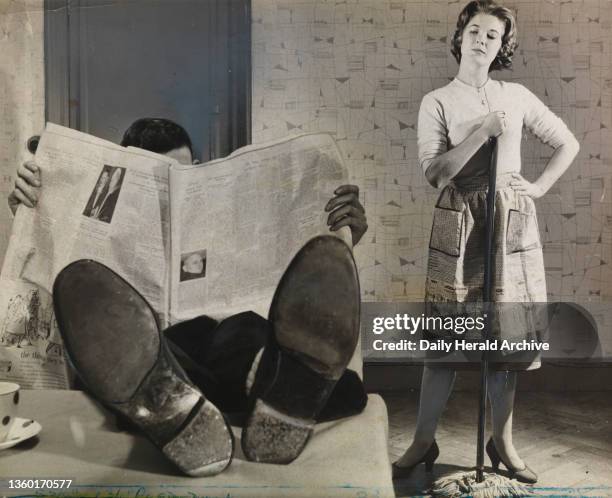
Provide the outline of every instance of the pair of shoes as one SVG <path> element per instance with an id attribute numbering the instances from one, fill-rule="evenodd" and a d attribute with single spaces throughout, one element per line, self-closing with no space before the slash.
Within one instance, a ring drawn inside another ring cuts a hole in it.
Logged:
<path id="1" fill-rule="evenodd" d="M 400 466 L 395 461 L 392 465 L 392 475 L 393 479 L 400 479 L 407 478 L 420 463 L 425 463 L 426 472 L 431 472 L 433 469 L 433 465 L 439 454 L 439 448 L 435 439 L 422 458 L 415 463 L 409 466 Z"/>
<path id="2" fill-rule="evenodd" d="M 69 359 L 89 394 L 111 410 L 125 417 L 136 426 L 183 472 L 192 476 L 208 476 L 220 473 L 230 464 L 234 451 L 234 440 L 231 428 L 220 411 L 194 386 L 174 357 L 161 333 L 154 310 L 128 282 L 104 265 L 90 260 L 80 260 L 65 267 L 55 279 L 53 294 L 56 317 Z M 274 296 L 269 315 L 274 331 L 259 364 L 251 392 L 254 399 L 254 408 L 242 433 L 242 444 L 245 455 L 251 460 L 270 463 L 288 463 L 299 456 L 312 432 L 314 421 L 350 360 L 358 341 L 360 295 L 356 268 L 350 249 L 340 240 L 330 235 L 311 239 L 296 255 L 283 276 Z"/>
<path id="3" fill-rule="evenodd" d="M 522 469 L 515 469 L 503 461 L 497 450 L 494 442 L 492 438 L 490 438 L 487 443 L 486 447 L 486 451 L 492 463 L 493 469 L 497 472 L 499 468 L 500 461 L 508 469 L 509 477 L 524 483 L 532 484 L 536 483 L 538 479 L 537 475 L 527 465 Z"/>

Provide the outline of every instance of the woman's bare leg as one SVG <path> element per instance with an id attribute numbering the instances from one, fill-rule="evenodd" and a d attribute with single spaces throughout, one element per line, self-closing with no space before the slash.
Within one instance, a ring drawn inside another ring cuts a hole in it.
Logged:
<path id="1" fill-rule="evenodd" d="M 516 469 L 523 469 L 526 465 L 519 456 L 513 445 L 512 438 L 512 421 L 514 401 L 517 378 L 517 372 L 507 371 L 500 371 L 496 372 L 490 372 L 488 378 L 488 396 L 491 404 L 493 439 L 497 450 L 503 461 L 508 463 Z"/>
<path id="2" fill-rule="evenodd" d="M 423 370 L 418 414 L 415 434 L 411 445 L 396 463 L 398 466 L 405 467 L 411 466 L 420 460 L 430 447 L 434 440 L 438 422 L 447 402 L 455 380 L 455 371 L 447 368 L 432 368 L 425 366 Z"/>

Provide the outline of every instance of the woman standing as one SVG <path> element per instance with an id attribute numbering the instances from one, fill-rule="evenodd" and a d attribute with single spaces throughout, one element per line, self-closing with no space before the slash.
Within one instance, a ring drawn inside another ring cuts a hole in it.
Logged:
<path id="1" fill-rule="evenodd" d="M 570 165 L 580 148 L 576 139 L 561 120 L 550 111 L 535 95 L 519 84 L 493 80 L 488 77 L 491 71 L 512 67 L 512 55 L 517 45 L 515 19 L 510 10 L 491 1 L 478 0 L 468 3 L 459 16 L 451 50 L 459 64 L 459 71 L 451 83 L 426 95 L 421 104 L 418 123 L 419 160 L 429 184 L 443 189 L 435 209 L 431 236 L 426 285 L 426 302 L 465 302 L 482 301 L 485 205 L 489 168 L 493 147 L 491 137 L 497 137 L 497 189 L 496 196 L 494 301 L 526 303 L 547 301 L 543 259 L 533 200 L 545 194 Z M 487 451 L 495 469 L 503 462 L 513 477 L 524 482 L 537 482 L 537 477 L 519 456 L 512 443 L 512 419 L 517 370 L 534 369 L 540 366 L 539 358 L 533 357 L 526 362 L 515 362 L 510 355 L 501 362 L 494 363 L 488 377 L 488 395 L 492 409 L 493 436 L 487 444 Z M 405 477 L 421 462 L 430 470 L 439 453 L 435 438 L 437 424 L 451 391 L 455 377 L 455 366 L 442 363 L 435 364 L 430 358 L 424 368 L 418 417 L 413 443 L 393 466 L 394 478 Z M 522 177 L 520 151 L 523 127 L 554 148 L 554 153 L 539 178 L 533 184 Z M 504 337 L 503 322 L 498 333 Z"/>

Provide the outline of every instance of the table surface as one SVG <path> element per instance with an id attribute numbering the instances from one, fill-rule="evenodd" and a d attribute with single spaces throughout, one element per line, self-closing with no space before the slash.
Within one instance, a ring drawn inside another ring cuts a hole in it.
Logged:
<path id="1" fill-rule="evenodd" d="M 393 496 L 387 444 L 388 424 L 386 406 L 379 396 L 370 394 L 368 405 L 362 414 L 338 421 L 317 425 L 314 434 L 303 453 L 290 465 L 260 464 L 246 461 L 240 447 L 240 429 L 234 428 L 236 439 L 236 453 L 230 467 L 216 477 L 194 478 L 181 475 L 145 437 L 117 431 L 113 417 L 80 391 L 54 390 L 22 390 L 19 417 L 36 419 L 43 427 L 38 437 L 11 449 L 0 451 L 0 482 L 18 478 L 37 479 L 73 479 L 72 488 L 60 492 L 48 490 L 41 491 L 58 496 L 205 496 L 210 497 L 267 496 L 351 496 L 360 498 Z M 7 489 L 7 482 L 3 482 L 0 493 L 9 496 L 24 495 L 23 490 Z"/>

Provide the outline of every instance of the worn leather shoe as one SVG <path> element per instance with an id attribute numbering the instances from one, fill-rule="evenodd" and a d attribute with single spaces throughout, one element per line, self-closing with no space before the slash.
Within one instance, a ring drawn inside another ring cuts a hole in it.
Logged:
<path id="1" fill-rule="evenodd" d="M 231 430 L 220 411 L 190 382 L 170 351 L 160 332 L 154 311 L 143 297 L 126 281 L 106 266 L 90 260 L 80 260 L 69 265 L 60 272 L 54 283 L 53 295 L 56 317 L 68 357 L 89 394 L 111 410 L 127 418 L 136 426 L 183 472 L 192 476 L 205 476 L 217 474 L 228 466 L 233 454 L 234 444 Z"/>
<path id="2" fill-rule="evenodd" d="M 344 372 L 355 350 L 359 333 L 360 295 L 356 266 L 350 250 L 344 242 L 334 236 L 321 236 L 310 240 L 296 255 L 281 278 L 270 308 L 269 317 L 273 330 L 258 367 L 251 393 L 255 398 L 253 410 L 243 430 L 241 439 L 243 450 L 249 461 L 286 464 L 294 460 L 303 450 L 312 432 L 316 418 L 325 405 L 336 383 Z"/>

